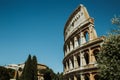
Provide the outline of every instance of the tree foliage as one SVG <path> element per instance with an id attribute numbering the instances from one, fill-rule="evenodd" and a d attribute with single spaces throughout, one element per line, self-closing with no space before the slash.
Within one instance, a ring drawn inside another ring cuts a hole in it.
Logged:
<path id="1" fill-rule="evenodd" d="M 54 73 L 54 71 L 52 69 L 48 68 L 47 69 L 43 69 L 39 70 L 40 73 L 44 75 L 44 80 L 63 80 L 63 76 L 62 75 L 64 74 L 60 73 L 56 73 L 58 74 Z"/>
<path id="2" fill-rule="evenodd" d="M 9 79 L 14 77 L 15 73 L 15 70 L 13 69 L 9 69 L 8 67 L 8 69 L 4 67 L 0 66 L 0 80 L 9 80 Z"/>
<path id="3" fill-rule="evenodd" d="M 38 71 L 42 74 L 43 74 L 44 80 L 52 80 L 52 75 L 54 75 L 53 71 L 51 71 L 53 70 L 48 68 L 46 69 L 42 69 Z"/>
<path id="4" fill-rule="evenodd" d="M 33 77 L 32 75 L 32 80 L 38 80 L 37 75 L 37 60 L 36 56 L 33 56 L 32 61 L 32 73 Z"/>
<path id="5" fill-rule="evenodd" d="M 98 57 L 98 63 L 100 70 L 100 80 L 119 80 L 120 78 L 120 26 L 119 28 L 120 22 L 120 18 L 116 18 L 116 17 L 112 19 L 112 23 L 116 25 L 118 27 L 114 29 L 107 35 L 109 36 L 106 36 L 103 44 L 99 54 L 97 55 Z"/>
<path id="6" fill-rule="evenodd" d="M 59 73 L 58 71 L 57 75 L 58 79 L 55 80 L 63 80 L 63 73 Z"/>
<path id="7" fill-rule="evenodd" d="M 0 80 L 9 80 L 10 78 L 10 77 L 9 73 L 7 69 L 3 67 L 0 67 Z"/>
<path id="8" fill-rule="evenodd" d="M 31 55 L 29 55 L 27 61 L 26 60 L 25 64 L 22 74 L 20 78 L 20 80 L 37 80 L 37 60 L 36 56 L 32 56 L 34 57 L 32 59 Z"/>

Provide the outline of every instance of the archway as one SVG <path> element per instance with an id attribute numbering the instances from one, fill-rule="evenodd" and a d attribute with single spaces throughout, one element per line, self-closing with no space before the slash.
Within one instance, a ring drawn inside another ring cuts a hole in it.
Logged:
<path id="1" fill-rule="evenodd" d="M 87 74 L 85 74 L 84 79 L 86 80 L 90 80 L 89 77 L 89 75 Z"/>
<path id="2" fill-rule="evenodd" d="M 84 54 L 84 59 L 85 57 L 86 64 L 89 64 L 89 55 L 86 51 Z"/>
<path id="3" fill-rule="evenodd" d="M 99 53 L 99 52 L 98 48 L 97 50 L 96 48 L 93 52 L 93 54 L 95 58 L 96 62 L 98 58 L 97 54 Z"/>
<path id="4" fill-rule="evenodd" d="M 80 56 L 77 56 L 77 59 L 78 67 L 80 67 Z"/>
<path id="5" fill-rule="evenodd" d="M 87 30 L 85 33 L 84 31 L 84 36 L 87 43 L 89 40 L 89 34 Z"/>

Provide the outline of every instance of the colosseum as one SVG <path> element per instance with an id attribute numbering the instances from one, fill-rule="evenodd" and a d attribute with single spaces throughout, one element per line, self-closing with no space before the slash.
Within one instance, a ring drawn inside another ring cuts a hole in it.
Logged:
<path id="1" fill-rule="evenodd" d="M 96 54 L 100 51 L 100 48 L 103 42 L 104 37 L 98 37 L 94 26 L 94 19 L 90 17 L 88 13 L 86 8 L 81 4 L 75 10 L 70 16 L 67 21 L 64 28 L 64 57 L 63 62 L 64 70 L 63 77 L 64 75 L 64 80 L 98 80 L 99 77 L 97 73 L 98 73 L 98 68 L 96 60 L 97 58 Z"/>

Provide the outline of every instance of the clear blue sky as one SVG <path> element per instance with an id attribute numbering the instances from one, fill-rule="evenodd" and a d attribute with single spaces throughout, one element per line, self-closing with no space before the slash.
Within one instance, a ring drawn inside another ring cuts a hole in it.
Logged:
<path id="1" fill-rule="evenodd" d="M 15 63 L 16 64 L 23 63 L 27 58 L 29 54 L 37 56 L 38 62 L 46 65 L 53 69 L 56 72 L 62 72 L 63 70 L 62 59 L 63 61 L 63 43 L 64 45 L 63 32 L 64 26 L 68 18 L 75 8 L 77 8 L 79 4 L 82 4 L 87 7 L 87 9 L 91 17 L 95 18 L 95 27 L 97 32 L 99 36 L 104 35 L 112 28 L 111 21 L 110 23 L 111 18 L 115 15 L 120 15 L 120 0 L 0 0 L 0 65 L 11 64 Z"/>

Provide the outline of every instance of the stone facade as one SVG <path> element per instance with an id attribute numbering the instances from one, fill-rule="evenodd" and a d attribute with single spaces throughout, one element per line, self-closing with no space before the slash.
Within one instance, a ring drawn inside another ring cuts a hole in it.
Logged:
<path id="1" fill-rule="evenodd" d="M 100 50 L 100 48 L 104 38 L 102 37 L 98 37 L 96 31 L 94 27 L 94 19 L 90 17 L 88 13 L 86 8 L 82 5 L 79 5 L 77 9 L 71 14 L 65 25 L 64 32 L 64 57 L 63 61 L 64 71 L 63 77 L 64 75 L 64 80 L 97 80 L 99 76 L 97 75 L 98 71 L 97 62 L 96 63 L 97 56 L 96 56 Z"/>

